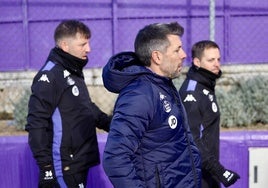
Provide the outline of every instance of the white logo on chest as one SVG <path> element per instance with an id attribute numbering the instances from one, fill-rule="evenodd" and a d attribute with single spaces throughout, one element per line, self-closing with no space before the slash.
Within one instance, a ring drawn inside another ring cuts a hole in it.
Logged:
<path id="1" fill-rule="evenodd" d="M 160 102 L 161 100 L 162 102 L 165 113 L 166 111 L 167 113 L 171 111 L 171 106 L 170 102 L 166 100 L 167 97 L 163 94 L 160 92 L 159 94 L 160 98 Z"/>
<path id="2" fill-rule="evenodd" d="M 217 106 L 215 102 L 213 102 L 212 105 L 212 110 L 213 112 L 217 112 L 218 111 Z"/>
<path id="3" fill-rule="evenodd" d="M 75 82 L 72 78 L 68 77 L 67 80 L 67 84 L 70 85 L 74 85 L 75 83 Z"/>
<path id="4" fill-rule="evenodd" d="M 187 95 L 183 102 L 196 102 L 196 100 L 192 94 L 187 94 Z"/>
<path id="5" fill-rule="evenodd" d="M 50 83 L 50 82 L 46 74 L 42 74 L 42 75 L 39 79 L 38 81 L 41 81 Z"/>
<path id="6" fill-rule="evenodd" d="M 73 86 L 72 91 L 72 92 L 74 96 L 78 96 L 79 94 L 79 90 L 77 86 Z"/>
<path id="7" fill-rule="evenodd" d="M 168 122 L 171 129 L 175 129 L 177 126 L 177 118 L 173 115 L 172 115 L 168 118 Z"/>

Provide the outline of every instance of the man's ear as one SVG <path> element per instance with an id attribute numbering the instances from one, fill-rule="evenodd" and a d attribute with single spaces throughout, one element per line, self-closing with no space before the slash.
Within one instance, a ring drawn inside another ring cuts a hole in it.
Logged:
<path id="1" fill-rule="evenodd" d="M 160 51 L 153 51 L 152 54 L 152 59 L 155 63 L 159 65 L 160 64 L 161 64 L 162 53 L 161 55 Z"/>
<path id="2" fill-rule="evenodd" d="M 58 45 L 63 51 L 68 52 L 69 48 L 68 42 L 66 40 L 62 40 L 58 42 Z"/>
<path id="3" fill-rule="evenodd" d="M 198 67 L 202 66 L 201 65 L 201 62 L 200 61 L 196 56 L 193 60 L 193 64 Z"/>

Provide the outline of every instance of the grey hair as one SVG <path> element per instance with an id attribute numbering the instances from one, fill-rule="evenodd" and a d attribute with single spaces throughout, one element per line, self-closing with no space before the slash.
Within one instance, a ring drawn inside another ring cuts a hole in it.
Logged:
<path id="1" fill-rule="evenodd" d="M 150 66 L 151 62 L 151 55 L 153 51 L 157 50 L 163 52 L 165 52 L 167 48 L 170 44 L 168 39 L 167 36 L 170 35 L 177 35 L 181 37 L 184 33 L 184 29 L 181 25 L 176 22 L 172 22 L 170 23 L 156 23 L 145 26 L 144 28 L 139 31 L 136 37 L 134 45 L 135 51 L 135 52 L 143 65 L 146 66 Z"/>

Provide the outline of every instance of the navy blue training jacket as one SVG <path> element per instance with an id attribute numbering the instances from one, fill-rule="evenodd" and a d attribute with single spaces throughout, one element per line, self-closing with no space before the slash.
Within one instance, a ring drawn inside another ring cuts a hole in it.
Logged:
<path id="1" fill-rule="evenodd" d="M 179 95 L 171 80 L 167 78 L 156 75 L 147 68 L 139 65 L 139 62 L 133 52 L 123 52 L 111 58 L 103 70 L 103 76 L 104 86 L 111 92 L 119 93 L 115 106 L 113 119 L 112 120 L 103 158 L 103 164 L 105 171 L 115 188 L 128 187 L 143 187 L 190 188 L 199 188 L 201 183 L 200 155 L 198 150 L 194 143 L 190 133 L 185 114 Z"/>

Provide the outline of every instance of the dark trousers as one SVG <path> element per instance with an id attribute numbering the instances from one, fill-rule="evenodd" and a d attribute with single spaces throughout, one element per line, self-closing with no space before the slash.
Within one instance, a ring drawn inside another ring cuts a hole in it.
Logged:
<path id="1" fill-rule="evenodd" d="M 221 182 L 219 182 L 213 178 L 211 174 L 205 170 L 203 168 L 202 170 L 202 188 L 221 188 L 220 183 Z"/>

